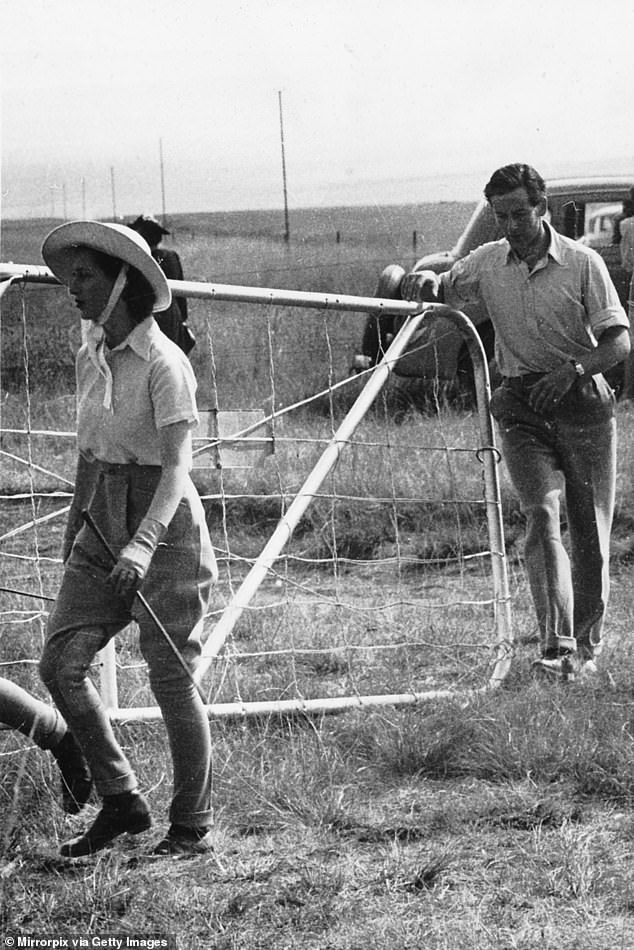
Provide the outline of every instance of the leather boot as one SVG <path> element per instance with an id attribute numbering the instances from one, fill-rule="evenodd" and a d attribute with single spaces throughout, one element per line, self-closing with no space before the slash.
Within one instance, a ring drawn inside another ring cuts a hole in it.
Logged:
<path id="1" fill-rule="evenodd" d="M 166 835 L 151 851 L 151 855 L 179 857 L 208 854 L 214 851 L 213 836 L 210 826 L 204 826 L 192 828 L 172 824 Z"/>
<path id="2" fill-rule="evenodd" d="M 124 833 L 138 834 L 151 828 L 151 818 L 148 804 L 143 796 L 136 790 L 113 796 L 104 796 L 102 808 L 92 826 L 80 836 L 63 844 L 60 850 L 61 856 L 74 858 L 90 855 L 108 846 L 115 838 Z"/>

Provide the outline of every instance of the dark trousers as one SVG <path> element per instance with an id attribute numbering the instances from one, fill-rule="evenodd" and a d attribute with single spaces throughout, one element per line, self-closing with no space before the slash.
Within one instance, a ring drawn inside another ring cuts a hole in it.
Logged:
<path id="1" fill-rule="evenodd" d="M 609 545 L 615 498 L 616 434 L 613 393 L 601 375 L 575 385 L 552 416 L 546 417 L 535 413 L 528 404 L 528 393 L 535 380 L 528 377 L 505 380 L 492 399 L 492 412 L 498 420 L 503 455 L 527 521 L 525 561 L 543 649 L 574 649 L 587 659 L 600 653 L 603 627 L 609 592 Z M 563 545 L 561 530 L 561 509 L 565 496 L 570 554 Z"/>

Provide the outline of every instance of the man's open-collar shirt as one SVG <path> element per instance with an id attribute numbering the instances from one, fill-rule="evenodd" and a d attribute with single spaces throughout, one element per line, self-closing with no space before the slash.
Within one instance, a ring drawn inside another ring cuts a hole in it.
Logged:
<path id="1" fill-rule="evenodd" d="M 549 236 L 548 250 L 531 269 L 515 255 L 506 239 L 482 245 L 441 276 L 445 303 L 459 310 L 470 302 L 482 301 L 486 306 L 496 333 L 495 355 L 499 370 L 504 377 L 551 371 L 570 359 L 582 360 L 596 345 L 596 340 L 606 328 L 614 326 L 628 327 L 629 323 L 603 260 L 597 252 L 561 235 L 545 221 Z"/>

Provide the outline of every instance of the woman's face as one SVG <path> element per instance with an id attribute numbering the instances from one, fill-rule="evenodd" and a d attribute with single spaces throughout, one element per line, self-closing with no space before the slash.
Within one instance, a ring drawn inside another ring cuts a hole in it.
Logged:
<path id="1" fill-rule="evenodd" d="M 81 313 L 82 318 L 90 321 L 97 322 L 107 304 L 115 279 L 107 275 L 98 264 L 95 255 L 87 248 L 78 248 L 73 251 L 73 257 L 70 281 L 68 285 L 69 291 Z"/>

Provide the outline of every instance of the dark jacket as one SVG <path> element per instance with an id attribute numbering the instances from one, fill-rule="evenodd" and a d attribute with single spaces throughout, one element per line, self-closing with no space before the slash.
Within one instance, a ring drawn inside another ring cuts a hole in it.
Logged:
<path id="1" fill-rule="evenodd" d="M 187 355 L 195 344 L 195 339 L 187 323 L 188 313 L 186 297 L 174 297 L 171 306 L 166 310 L 155 314 L 155 318 L 163 333 L 179 345 Z M 168 279 L 179 280 L 184 280 L 183 270 L 179 256 L 175 251 L 154 246 L 151 250 L 152 256 L 157 262 Z"/>

